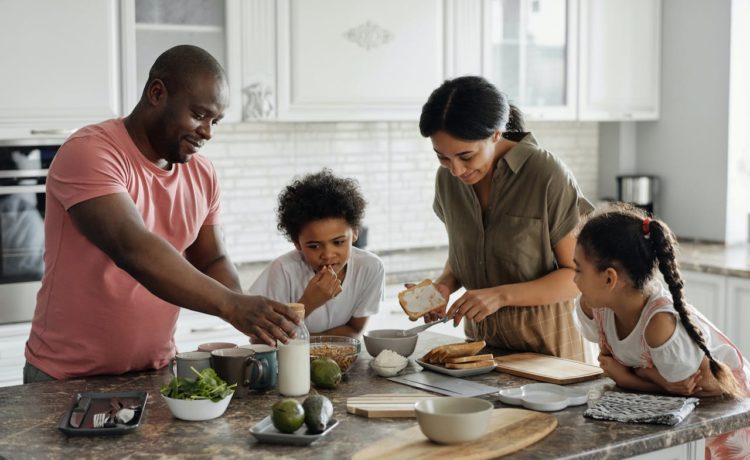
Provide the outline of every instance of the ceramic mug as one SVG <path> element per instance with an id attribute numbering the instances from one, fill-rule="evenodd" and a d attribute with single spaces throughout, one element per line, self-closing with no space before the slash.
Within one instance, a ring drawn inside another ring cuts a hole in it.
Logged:
<path id="1" fill-rule="evenodd" d="M 191 367 L 199 372 L 206 368 L 211 367 L 210 359 L 211 355 L 210 353 L 201 351 L 193 351 L 191 352 L 185 352 L 176 354 L 175 359 L 175 364 L 176 370 L 175 374 L 179 377 L 192 380 L 195 380 L 197 376 Z"/>
<path id="2" fill-rule="evenodd" d="M 277 358 L 277 349 L 265 344 L 249 344 L 241 346 L 238 348 L 254 350 L 256 359 L 265 363 L 267 367 L 267 371 L 261 380 L 250 385 L 250 389 L 264 391 L 274 388 L 277 384 L 278 363 Z"/>
<path id="3" fill-rule="evenodd" d="M 211 352 L 220 349 L 237 348 L 237 345 L 235 343 L 223 342 L 212 342 L 210 343 L 203 343 L 198 346 L 198 351 L 207 352 Z"/>
<path id="4" fill-rule="evenodd" d="M 246 397 L 250 386 L 258 384 L 268 372 L 268 367 L 264 361 L 256 359 L 254 350 L 241 348 L 229 348 L 215 350 L 211 352 L 211 366 L 216 372 L 218 376 L 228 384 L 237 384 L 234 397 L 239 398 Z"/>

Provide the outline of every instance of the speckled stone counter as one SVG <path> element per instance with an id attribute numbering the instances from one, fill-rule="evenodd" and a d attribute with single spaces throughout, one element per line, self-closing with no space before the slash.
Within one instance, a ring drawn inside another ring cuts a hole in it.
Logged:
<path id="1" fill-rule="evenodd" d="M 420 390 L 394 383 L 374 375 L 368 366 L 370 358 L 364 350 L 347 377 L 336 390 L 320 391 L 333 401 L 339 425 L 328 435 L 309 447 L 280 446 L 257 443 L 247 430 L 270 413 L 271 405 L 280 397 L 276 392 L 254 395 L 246 399 L 233 399 L 224 417 L 204 422 L 188 422 L 174 419 L 158 392 L 159 387 L 170 379 L 165 370 L 114 377 L 92 378 L 0 388 L 0 455 L 9 459 L 42 458 L 197 458 L 285 458 L 330 459 L 349 458 L 357 451 L 416 424 L 415 419 L 367 419 L 345 413 L 345 402 L 347 397 L 371 393 L 419 392 Z M 750 400 L 738 402 L 706 400 L 679 426 L 637 425 L 592 420 L 583 417 L 584 405 L 555 413 L 559 427 L 542 441 L 510 456 L 515 459 L 588 458 L 622 458 L 683 443 L 750 425 Z M 74 393 L 86 391 L 146 390 L 150 395 L 142 424 L 135 432 L 119 436 L 68 438 L 56 428 Z M 515 387 L 531 381 L 496 372 L 469 379 L 501 387 Z M 447 336 L 426 332 L 420 335 L 415 357 L 433 347 L 456 340 Z M 612 382 L 602 379 L 574 385 L 585 389 Z M 499 407 L 504 407 L 494 396 L 486 396 Z"/>
<path id="2" fill-rule="evenodd" d="M 682 269 L 744 278 L 750 278 L 750 245 L 746 244 L 730 245 L 701 243 L 682 241 L 680 245 L 680 253 L 679 258 Z"/>

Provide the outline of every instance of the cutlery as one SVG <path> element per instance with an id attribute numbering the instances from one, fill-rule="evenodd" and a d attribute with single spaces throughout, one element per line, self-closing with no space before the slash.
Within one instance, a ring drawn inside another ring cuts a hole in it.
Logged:
<path id="1" fill-rule="evenodd" d="M 448 322 L 451 318 L 446 316 L 443 319 L 424 324 L 416 327 L 401 331 L 404 336 L 414 335 L 427 329 L 433 326 L 438 324 L 442 324 Z"/>
<path id="2" fill-rule="evenodd" d="M 84 419 L 89 407 L 91 401 L 91 397 L 82 397 L 79 393 L 79 397 L 75 407 L 73 408 L 69 422 L 71 426 L 75 428 L 79 428 L 81 424 Z"/>

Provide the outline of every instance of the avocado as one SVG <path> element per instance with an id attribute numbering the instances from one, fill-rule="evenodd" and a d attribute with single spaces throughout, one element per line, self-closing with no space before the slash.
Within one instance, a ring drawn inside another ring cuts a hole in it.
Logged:
<path id="1" fill-rule="evenodd" d="M 305 421 L 305 415 L 303 407 L 297 400 L 289 398 L 277 401 L 272 407 L 272 413 L 271 417 L 274 427 L 279 431 L 283 433 L 293 433 L 302 426 Z"/>
<path id="2" fill-rule="evenodd" d="M 329 358 L 315 358 L 311 364 L 311 380 L 314 385 L 320 388 L 331 389 L 335 389 L 342 377 L 341 371 L 337 363 L 333 360 Z"/>
<path id="3" fill-rule="evenodd" d="M 309 431 L 313 433 L 320 433 L 324 431 L 333 414 L 333 407 L 331 401 L 323 395 L 311 395 L 305 399 L 302 405 L 304 410 L 304 422 L 307 426 Z"/>

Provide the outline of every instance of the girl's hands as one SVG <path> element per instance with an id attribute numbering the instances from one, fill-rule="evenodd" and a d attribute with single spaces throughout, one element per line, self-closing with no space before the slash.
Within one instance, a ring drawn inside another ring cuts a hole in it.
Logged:
<path id="1" fill-rule="evenodd" d="M 311 309 L 317 308 L 336 296 L 342 291 L 342 287 L 337 275 L 329 265 L 317 272 L 309 282 L 300 301 L 305 304 L 306 308 Z"/>
<path id="2" fill-rule="evenodd" d="M 630 374 L 630 369 L 616 360 L 610 354 L 600 353 L 598 358 L 600 366 L 604 372 L 605 376 L 610 378 L 617 383 L 622 381 L 627 378 L 627 375 Z"/>
<path id="3" fill-rule="evenodd" d="M 455 301 L 446 314 L 454 319 L 454 326 L 457 326 L 464 317 L 477 322 L 483 321 L 486 317 L 500 309 L 503 305 L 499 291 L 499 287 L 471 290 L 466 291 L 460 298 Z"/>

